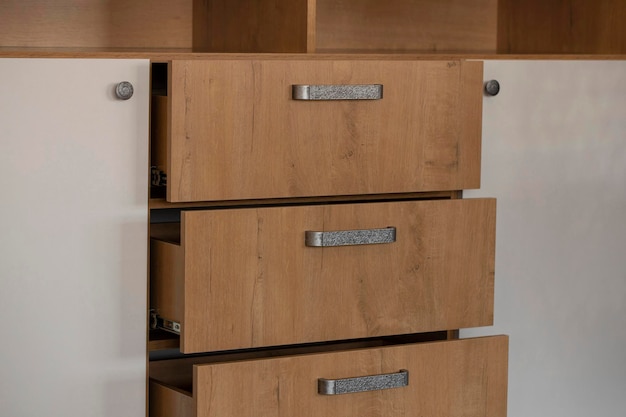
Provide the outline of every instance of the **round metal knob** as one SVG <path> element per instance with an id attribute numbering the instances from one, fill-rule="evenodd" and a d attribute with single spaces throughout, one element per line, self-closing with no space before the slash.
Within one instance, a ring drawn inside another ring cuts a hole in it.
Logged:
<path id="1" fill-rule="evenodd" d="M 128 81 L 124 81 L 117 84 L 115 91 L 117 97 L 122 100 L 126 100 L 130 99 L 133 95 L 134 91 L 133 85 L 129 82 Z"/>
<path id="2" fill-rule="evenodd" d="M 494 96 L 498 94 L 500 90 L 500 85 L 498 81 L 496 80 L 490 80 L 485 83 L 484 88 L 485 93 L 490 96 Z"/>

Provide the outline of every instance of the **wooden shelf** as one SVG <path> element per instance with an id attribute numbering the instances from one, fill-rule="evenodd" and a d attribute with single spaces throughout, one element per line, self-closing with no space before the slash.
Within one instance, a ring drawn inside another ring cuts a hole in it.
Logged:
<path id="1" fill-rule="evenodd" d="M 4 52 L 10 49 L 49 48 L 90 52 L 151 53 L 158 54 L 187 52 L 274 53 L 373 53 L 483 55 L 506 54 L 596 54 L 609 55 L 626 53 L 626 3 L 621 0 L 563 0 L 556 2 L 537 0 L 276 0 L 269 2 L 246 0 L 92 0 L 77 2 L 70 0 L 6 0 L 0 3 L 0 50 Z"/>

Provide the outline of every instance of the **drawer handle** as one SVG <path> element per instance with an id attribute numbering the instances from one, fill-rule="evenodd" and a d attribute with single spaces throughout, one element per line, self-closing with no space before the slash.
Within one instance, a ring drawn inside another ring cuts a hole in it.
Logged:
<path id="1" fill-rule="evenodd" d="M 318 393 L 322 395 L 335 395 L 388 389 L 408 386 L 409 382 L 408 370 L 401 370 L 395 373 L 341 379 L 334 380 L 321 378 L 318 379 Z"/>
<path id="2" fill-rule="evenodd" d="M 396 227 L 386 227 L 388 228 L 357 230 L 335 231 L 322 232 L 318 231 L 305 231 L 305 245 L 311 247 L 329 247 L 355 245 L 360 245 L 381 244 L 392 243 L 396 241 Z"/>
<path id="3" fill-rule="evenodd" d="M 322 101 L 331 100 L 378 100 L 383 98 L 383 85 L 379 84 L 371 84 L 367 85 L 292 85 L 292 100 Z"/>

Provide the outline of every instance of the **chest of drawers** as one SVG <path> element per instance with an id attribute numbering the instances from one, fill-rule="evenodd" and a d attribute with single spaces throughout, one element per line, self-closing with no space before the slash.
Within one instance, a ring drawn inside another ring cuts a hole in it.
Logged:
<path id="1" fill-rule="evenodd" d="M 482 63 L 459 60 L 413 60 L 388 57 L 331 56 L 307 58 L 279 55 L 250 57 L 211 56 L 192 60 L 173 60 L 167 64 L 167 94 L 153 97 L 153 166 L 166 181 L 159 189 L 176 210 L 174 222 L 153 224 L 151 246 L 151 307 L 156 325 L 176 333 L 180 353 L 201 355 L 151 363 L 151 415 L 274 415 L 306 411 L 312 415 L 458 415 L 505 416 L 506 408 L 507 337 L 456 340 L 456 329 L 493 324 L 495 229 L 495 199 L 459 199 L 461 189 L 480 187 Z M 333 386 L 347 386 L 347 395 L 337 399 L 314 389 L 329 380 Z"/>
<path id="2" fill-rule="evenodd" d="M 133 1 L 7 0 L 0 2 L 0 56 L 31 58 L 36 71 L 2 72 L 12 89 L 20 78 L 29 94 L 3 92 L 8 118 L 1 126 L 26 133 L 20 124 L 44 128 L 26 138 L 42 140 L 54 151 L 34 161 L 29 153 L 3 152 L 3 179 L 16 191 L 1 207 L 10 236 L 3 266 L 19 261 L 26 278 L 17 279 L 4 270 L 1 280 L 5 322 L 18 325 L 2 348 L 2 369 L 15 369 L 0 376 L 0 410 L 15 415 L 108 416 L 114 414 L 145 416 L 147 386 L 150 379 L 149 416 L 301 413 L 355 415 L 505 415 L 506 409 L 506 337 L 456 341 L 457 328 L 491 323 L 493 200 L 460 201 L 461 190 L 480 187 L 480 64 L 464 59 L 536 58 L 577 59 L 625 53 L 625 9 L 622 0 L 548 2 L 537 0 L 269 0 L 137 0 Z M 152 67 L 152 163 L 159 186 L 146 197 L 147 71 L 108 72 L 88 89 L 77 83 L 89 71 L 73 58 L 113 58 L 119 62 L 139 58 Z M 408 386 L 336 396 L 318 394 L 319 380 L 366 382 L 403 379 L 408 370 Z M 146 330 L 146 287 L 151 287 L 151 307 L 179 326 L 180 336 Z M 135 95 L 123 116 L 111 110 L 114 84 L 124 80 L 135 83 Z M 50 221 L 50 205 L 69 217 L 88 252 L 66 250 L 74 235 Z M 382 89 L 382 98 L 317 102 L 300 98 L 344 92 L 349 85 L 354 93 Z M 31 164 L 44 162 L 73 175 L 72 188 L 54 168 L 30 185 Z M 152 232 L 152 286 L 146 284 L 148 205 Z M 356 240 L 370 245 L 307 247 L 309 234 L 312 242 Z M 230 318 L 223 304 L 242 314 L 242 301 L 231 288 L 248 295 L 246 317 Z M 295 209 L 270 230 L 258 219 Z M 63 58 L 65 71 L 51 72 L 41 57 Z M 54 109 L 50 123 L 31 113 L 43 103 Z M 211 274 L 223 294 L 206 290 L 206 274 Z M 75 309 L 71 320 L 54 313 L 59 306 Z M 26 147 L 26 141 L 0 138 L 1 145 Z M 40 270 L 47 285 L 28 285 Z M 390 229 L 395 228 L 396 242 L 375 244 L 367 239 L 390 241 Z M 202 242 L 191 253 L 186 234 Z M 103 149 L 90 143 L 104 133 Z M 107 104 L 101 109 L 90 104 L 93 97 Z M 210 236 L 199 226 L 213 222 Z M 71 298 L 74 288 L 90 295 Z M 232 395 L 228 398 L 219 387 L 221 380 Z M 174 224 L 158 224 L 169 213 Z M 89 207 L 75 216 L 79 201 Z M 513 404 L 512 416 L 526 410 Z M 113 127 L 130 135 L 106 133 Z M 218 262 L 206 250 L 221 252 Z"/>
<path id="3" fill-rule="evenodd" d="M 114 134 L 116 147 L 107 163 L 85 165 L 67 199 L 47 199 L 15 211 L 26 216 L 25 228 L 36 229 L 32 220 L 46 218 L 51 203 L 72 214 L 74 200 L 88 200 L 104 212 L 87 210 L 79 232 L 103 230 L 101 219 L 111 220 L 106 246 L 91 236 L 81 246 L 95 248 L 88 258 L 61 250 L 52 268 L 26 244 L 23 264 L 36 264 L 49 275 L 46 297 L 55 307 L 68 298 L 68 283 L 74 280 L 111 314 L 81 302 L 73 317 L 81 330 L 73 333 L 65 320 L 56 332 L 38 332 L 45 322 L 39 314 L 19 314 L 19 329 L 2 348 L 2 359 L 20 371 L 2 374 L 0 403 L 15 415 L 109 416 L 118 409 L 138 417 L 145 415 L 145 393 L 150 379 L 149 416 L 301 413 L 355 415 L 462 415 L 503 416 L 506 412 L 506 337 L 456 340 L 458 327 L 488 325 L 493 320 L 493 200 L 460 200 L 462 190 L 480 187 L 481 64 L 466 59 L 499 59 L 499 54 L 559 54 L 624 54 L 624 6 L 620 0 L 543 2 L 538 0 L 366 0 L 355 2 L 340 0 L 137 0 L 133 1 L 7 0 L 0 3 L 0 53 L 3 57 L 110 58 L 141 58 L 152 64 L 152 163 L 159 185 L 146 202 L 146 115 L 127 111 L 125 117 L 89 106 L 89 100 L 25 82 L 44 97 L 14 94 L 3 102 L 13 109 L 13 101 L 47 103 L 64 114 L 62 128 L 78 134 L 77 145 L 89 158 L 100 152 L 87 141 L 130 118 L 142 125 L 125 128 L 136 141 Z M 319 379 L 334 381 L 356 378 L 359 384 L 401 377 L 407 369 L 409 386 L 335 396 L 318 394 Z M 2 294 L 21 308 L 10 311 L 42 312 L 41 289 L 2 275 Z M 147 286 L 151 293 L 150 307 L 179 326 L 180 335 L 144 330 Z M 113 207 L 122 194 L 116 187 L 142 189 L 127 200 L 142 214 L 139 227 Z M 97 82 L 91 95 L 111 104 L 114 83 L 135 78 L 111 74 Z M 75 153 L 60 144 L 71 135 L 59 134 L 59 147 L 69 152 L 45 155 L 59 167 L 78 167 Z M 365 94 L 369 100 L 309 101 L 321 91 L 324 97 L 348 91 Z M 87 266 L 112 273 L 94 283 L 77 272 L 80 257 Z M 150 286 L 141 271 L 146 265 L 148 203 L 152 238 Z M 64 249 L 58 234 L 37 232 L 40 246 Z M 77 92 L 72 70 L 49 83 Z M 135 82 L 134 105 L 149 101 L 143 82 Z M 306 246 L 327 241 L 365 243 L 369 245 Z M 43 187 L 43 195 L 24 185 L 27 197 L 47 195 L 54 187 Z M 13 186 L 23 180 L 10 168 L 6 176 Z M 115 117 L 100 130 L 91 120 Z M 117 156 L 135 167 L 121 170 Z M 35 345 L 46 349 L 35 351 L 28 334 L 37 334 Z M 27 104 L 20 115 L 28 117 L 35 106 Z M 232 395 L 227 399 L 219 387 L 221 380 Z M 47 139 L 54 123 L 37 136 Z M 160 224 L 167 212 L 174 224 Z M 19 368 L 26 361 L 37 374 Z M 52 346 L 60 346 L 63 355 L 54 356 Z M 49 72 L 40 60 L 32 60 L 44 72 Z M 49 181 L 61 187 L 55 171 Z"/>

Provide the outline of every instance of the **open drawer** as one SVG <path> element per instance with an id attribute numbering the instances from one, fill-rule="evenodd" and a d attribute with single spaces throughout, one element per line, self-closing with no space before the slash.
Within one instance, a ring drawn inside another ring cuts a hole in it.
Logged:
<path id="1" fill-rule="evenodd" d="M 152 379 L 150 385 L 150 417 L 188 417 L 254 416 L 259 417 L 293 416 L 360 417 L 463 417 L 467 416 L 506 417 L 508 342 L 507 336 L 489 337 L 393 346 L 229 362 L 201 363 L 167 373 L 169 380 Z"/>
<path id="2" fill-rule="evenodd" d="M 221 56 L 199 60 L 175 60 L 169 63 L 167 96 L 156 96 L 153 101 L 153 163 L 167 178 L 167 201 L 182 202 L 441 191 L 478 188 L 480 181 L 480 158 L 482 91 L 482 62 L 455 60 L 430 61 L 393 58 L 318 57 L 310 58 L 280 56 L 248 58 Z"/>
<path id="3" fill-rule="evenodd" d="M 492 325 L 493 301 L 496 203 L 494 199 L 470 199 L 466 200 L 428 200 L 395 202 L 182 211 L 179 237 L 169 238 L 154 236 L 151 242 L 151 308 L 180 332 L 180 350 L 185 353 L 203 352 L 426 332 Z"/>

